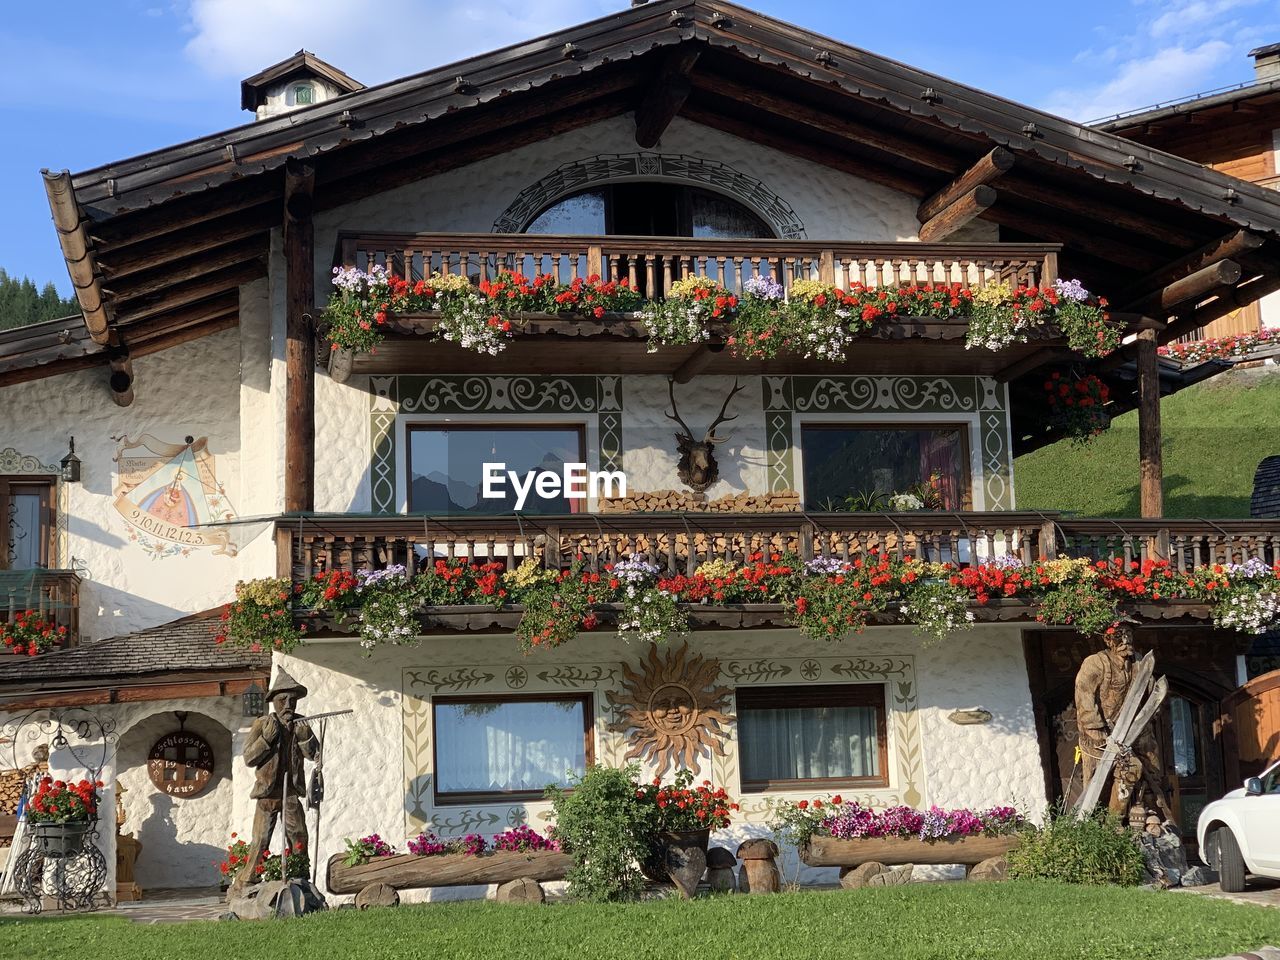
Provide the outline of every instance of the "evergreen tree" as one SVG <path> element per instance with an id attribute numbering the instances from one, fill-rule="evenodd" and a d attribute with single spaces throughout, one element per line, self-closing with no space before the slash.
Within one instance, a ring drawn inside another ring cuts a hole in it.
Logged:
<path id="1" fill-rule="evenodd" d="M 48 281 L 40 290 L 31 279 L 24 277 L 20 280 L 9 275 L 4 269 L 0 267 L 0 330 L 18 327 L 53 319 L 80 315 L 80 309 L 77 300 L 62 297 L 53 283 Z"/>

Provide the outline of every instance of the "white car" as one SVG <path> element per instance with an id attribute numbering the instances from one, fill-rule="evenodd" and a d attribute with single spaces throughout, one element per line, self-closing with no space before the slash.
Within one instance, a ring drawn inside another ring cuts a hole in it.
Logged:
<path id="1" fill-rule="evenodd" d="M 1264 877 L 1280 879 L 1280 762 L 1275 762 L 1259 777 L 1248 778 L 1242 787 L 1207 805 L 1199 816 L 1197 834 L 1202 861 L 1219 872 L 1221 890 L 1225 892 L 1239 892 L 1244 889 L 1246 872 Z"/>

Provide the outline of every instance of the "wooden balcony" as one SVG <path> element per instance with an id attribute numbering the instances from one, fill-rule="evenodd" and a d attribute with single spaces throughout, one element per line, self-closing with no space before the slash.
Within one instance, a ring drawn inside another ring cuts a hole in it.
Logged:
<path id="1" fill-rule="evenodd" d="M 315 516 L 285 521 L 277 527 L 279 574 L 301 582 L 330 569 L 354 570 L 400 564 L 418 570 L 436 558 L 470 558 L 477 562 L 496 561 L 513 567 L 529 556 L 556 570 L 578 560 L 591 572 L 630 555 L 643 555 L 671 574 L 694 572 L 702 562 L 722 557 L 738 563 L 759 552 L 793 552 L 805 561 L 821 554 L 850 559 L 875 551 L 966 564 L 1009 553 L 1028 563 L 1064 555 L 1095 558 L 1167 556 L 1178 570 L 1258 558 L 1272 565 L 1280 559 L 1280 520 L 1081 520 L 1050 513 L 1016 512 L 916 512 L 904 513 L 627 514 L 546 516 L 388 517 Z"/>
<path id="2" fill-rule="evenodd" d="M 664 296 L 674 281 L 689 275 L 708 276 L 737 293 L 752 276 L 771 275 L 786 286 L 798 278 L 818 279 L 847 289 L 856 284 L 873 287 L 899 283 L 962 283 L 977 289 L 997 280 L 1032 285 L 1057 279 L 1058 244 L 964 243 L 877 243 L 848 241 L 506 234 L 344 234 L 339 237 L 336 264 L 366 269 L 374 263 L 397 275 L 414 281 L 439 271 L 485 280 L 506 269 L 530 276 L 548 272 L 564 283 L 594 275 L 607 279 L 625 279 L 654 298 Z"/>
<path id="3" fill-rule="evenodd" d="M 38 569 L 34 570 L 0 570 L 0 619 L 11 623 L 17 615 L 33 610 L 41 619 L 66 627 L 69 646 L 78 643 L 80 576 L 74 570 L 56 569 Z"/>
<path id="4" fill-rule="evenodd" d="M 627 280 L 647 297 L 662 298 L 676 280 L 689 275 L 708 276 L 737 293 L 752 276 L 770 275 L 788 288 L 797 279 L 818 279 L 847 289 L 858 283 L 872 288 L 899 283 L 962 283 L 976 290 L 996 281 L 1035 284 L 1056 280 L 1059 245 L 1023 243 L 874 243 L 849 241 L 502 234 L 341 234 L 335 251 L 334 264 L 356 267 L 382 266 L 413 281 L 437 272 L 468 276 L 475 282 L 512 269 L 529 276 L 548 272 L 564 283 L 590 275 Z M 448 370 L 455 373 L 609 372 L 671 374 L 697 353 L 699 373 L 892 373 L 910 369 L 939 374 L 995 374 L 1055 341 L 1047 338 L 995 352 L 963 349 L 967 322 L 905 317 L 883 321 L 853 343 L 843 370 L 828 362 L 785 357 L 762 361 L 744 361 L 725 351 L 709 357 L 707 346 L 676 346 L 649 353 L 643 327 L 633 315 L 579 316 L 573 315 L 527 316 L 519 332 L 520 349 L 486 357 L 422 336 L 435 330 L 436 317 L 429 314 L 393 317 L 386 328 L 389 338 L 373 355 L 345 356 L 337 380 L 354 373 L 385 373 Z"/>

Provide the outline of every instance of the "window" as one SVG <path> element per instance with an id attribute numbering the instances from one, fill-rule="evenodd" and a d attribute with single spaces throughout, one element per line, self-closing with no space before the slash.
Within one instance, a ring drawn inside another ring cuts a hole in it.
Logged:
<path id="1" fill-rule="evenodd" d="M 3 538 L 0 543 L 0 569 L 25 569 L 48 568 L 53 561 L 53 497 L 54 483 L 51 478 L 9 477 L 0 476 L 0 519 L 3 523 Z"/>
<path id="2" fill-rule="evenodd" d="M 761 218 L 744 205 L 726 196 L 685 185 L 660 182 L 625 182 L 590 189 L 556 201 L 534 218 L 525 229 L 526 233 L 547 234 L 666 236 L 718 238 L 774 238 L 774 232 Z"/>
<path id="3" fill-rule="evenodd" d="M 509 475 L 501 488 L 506 498 L 482 498 L 485 463 L 505 463 L 505 470 L 517 473 L 524 485 L 530 472 L 549 471 L 562 475 L 564 463 L 585 463 L 583 427 L 575 425 L 452 425 L 444 426 L 410 426 L 408 434 L 409 456 L 409 511 L 439 515 L 511 513 L 516 509 L 517 497 Z M 584 501 L 563 496 L 541 497 L 531 488 L 520 512 L 543 514 L 575 513 Z"/>
<path id="4" fill-rule="evenodd" d="M 436 698 L 433 702 L 435 741 L 435 794 L 439 803 L 465 803 L 487 800 L 519 800 L 540 798 L 548 784 L 567 785 L 571 776 L 580 776 L 593 760 L 593 714 L 590 695 L 556 697 L 502 697 Z"/>
<path id="5" fill-rule="evenodd" d="M 295 105 L 302 106 L 314 104 L 314 87 L 310 84 L 300 84 L 293 87 L 294 101 Z"/>
<path id="6" fill-rule="evenodd" d="M 812 510 L 847 510 L 845 498 L 853 497 L 861 501 L 877 494 L 882 499 L 898 493 L 906 493 L 936 477 L 942 509 L 960 510 L 970 505 L 965 427 L 957 426 L 907 426 L 832 424 L 805 424 L 801 430 L 805 507 Z"/>
<path id="7" fill-rule="evenodd" d="M 882 684 L 855 685 L 820 685 L 796 687 L 741 687 L 736 692 L 743 791 L 756 792 L 773 789 L 850 786 L 888 786 L 885 692 Z"/>

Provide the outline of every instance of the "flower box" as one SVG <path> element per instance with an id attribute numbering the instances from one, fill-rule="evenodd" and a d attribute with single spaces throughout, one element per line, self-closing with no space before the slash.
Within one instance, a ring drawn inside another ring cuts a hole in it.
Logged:
<path id="1" fill-rule="evenodd" d="M 975 865 L 991 857 L 1003 856 L 1018 843 L 1017 834 L 994 836 L 967 836 L 928 841 L 915 838 L 889 837 L 843 839 L 814 835 L 800 851 L 801 861 L 810 866 L 853 867 L 870 862 L 888 864 L 922 864 L 929 865 L 952 864 Z"/>
<path id="2" fill-rule="evenodd" d="M 83 851 L 86 839 L 94 827 L 93 821 L 40 821 L 32 824 L 36 845 L 42 855 L 47 858 L 59 859 L 77 856 Z"/>
<path id="3" fill-rule="evenodd" d="M 345 865 L 343 854 L 336 854 L 327 862 L 326 887 L 333 894 L 355 894 L 371 883 L 385 883 L 398 890 L 436 887 L 504 883 L 521 877 L 538 881 L 563 880 L 573 865 L 572 856 L 558 851 L 497 851 L 477 855 L 459 854 L 441 854 L 429 855 L 403 854 L 374 858 L 355 866 Z"/>

